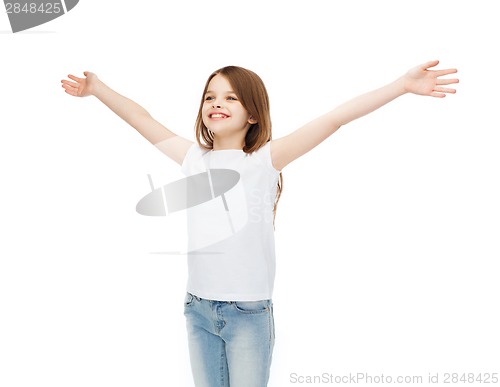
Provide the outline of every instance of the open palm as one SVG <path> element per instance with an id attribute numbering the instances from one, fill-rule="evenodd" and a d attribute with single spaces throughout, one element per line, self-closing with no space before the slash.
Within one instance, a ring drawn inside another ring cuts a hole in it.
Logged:
<path id="1" fill-rule="evenodd" d="M 446 96 L 447 92 L 453 94 L 457 90 L 444 86 L 460 82 L 458 79 L 444 79 L 440 77 L 455 73 L 457 73 L 457 69 L 431 70 L 429 69 L 438 65 L 439 61 L 435 60 L 420 65 L 409 70 L 404 77 L 405 91 L 416 94 L 441 98 Z"/>
<path id="2" fill-rule="evenodd" d="M 61 80 L 62 86 L 65 90 L 65 92 L 71 95 L 81 97 L 92 95 L 93 90 L 93 86 L 98 78 L 94 73 L 85 71 L 84 74 L 86 78 L 80 78 L 70 74 L 67 76 L 74 81 Z"/>

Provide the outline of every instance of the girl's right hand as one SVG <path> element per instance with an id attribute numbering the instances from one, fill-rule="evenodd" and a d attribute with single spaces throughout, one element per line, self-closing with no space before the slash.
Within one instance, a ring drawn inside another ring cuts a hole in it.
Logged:
<path id="1" fill-rule="evenodd" d="M 79 97 L 83 97 L 93 95 L 94 89 L 96 84 L 98 80 L 97 76 L 93 72 L 84 71 L 85 78 L 79 78 L 73 75 L 69 74 L 68 78 L 72 79 L 74 82 L 66 80 L 61 80 L 62 86 L 68 94 Z"/>

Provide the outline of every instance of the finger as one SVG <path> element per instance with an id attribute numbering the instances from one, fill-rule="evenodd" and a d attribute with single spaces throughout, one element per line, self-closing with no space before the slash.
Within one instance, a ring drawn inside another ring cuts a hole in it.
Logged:
<path id="1" fill-rule="evenodd" d="M 434 90 L 435 92 L 448 93 L 452 93 L 452 94 L 456 93 L 456 89 L 443 87 L 435 87 Z"/>
<path id="2" fill-rule="evenodd" d="M 68 77 L 73 80 L 77 81 L 81 81 L 85 79 L 81 78 L 79 78 L 73 75 L 69 74 Z"/>
<path id="3" fill-rule="evenodd" d="M 432 60 L 434 61 L 429 61 L 421 65 L 420 68 L 423 70 L 437 66 L 439 64 L 439 60 Z"/>
<path id="4" fill-rule="evenodd" d="M 78 89 L 72 85 L 68 82 L 63 82 L 62 85 L 62 87 L 69 90 L 70 89 Z"/>
<path id="5" fill-rule="evenodd" d="M 443 98 L 447 95 L 446 94 L 437 92 L 432 92 L 430 95 L 430 96 L 439 98 Z"/>
<path id="6" fill-rule="evenodd" d="M 457 79 L 437 79 L 436 82 L 437 85 L 446 85 L 450 84 L 459 83 L 459 80 Z"/>
<path id="7" fill-rule="evenodd" d="M 66 85 L 67 85 L 77 88 L 79 87 L 79 84 L 78 83 L 65 80 L 62 80 L 61 82 Z"/>
<path id="8" fill-rule="evenodd" d="M 78 91 L 78 89 L 69 85 L 65 84 L 62 85 L 62 86 L 65 90 L 68 93 L 72 95 L 77 95 Z"/>
<path id="9" fill-rule="evenodd" d="M 67 91 L 74 91 L 75 89 L 75 88 L 65 84 L 63 84 L 62 87 Z"/>
<path id="10" fill-rule="evenodd" d="M 76 92 L 69 91 L 65 90 L 66 93 L 72 96 L 79 97 L 81 96 Z"/>
<path id="11" fill-rule="evenodd" d="M 459 70 L 455 69 L 445 69 L 443 70 L 438 70 L 434 71 L 434 74 L 438 77 L 439 77 L 455 73 Z"/>

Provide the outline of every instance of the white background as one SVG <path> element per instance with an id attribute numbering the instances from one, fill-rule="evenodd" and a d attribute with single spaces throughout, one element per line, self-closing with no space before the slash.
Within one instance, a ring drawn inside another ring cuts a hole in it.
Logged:
<path id="1" fill-rule="evenodd" d="M 271 99 L 274 139 L 284 135 L 348 99 L 389 82 L 419 63 L 440 58 L 440 68 L 458 67 L 460 80 L 457 94 L 438 99 L 406 95 L 370 115 L 344 127 L 312 151 L 284 169 L 284 189 L 276 218 L 277 273 L 274 297 L 277 336 L 269 386 L 295 386 L 293 375 L 368 373 L 373 376 L 423 376 L 425 382 L 429 373 L 487 373 L 500 372 L 500 319 L 498 310 L 500 245 L 499 128 L 497 87 L 499 27 L 495 1 L 260 1 L 111 1 L 83 0 L 65 16 L 22 33 L 12 34 L 6 13 L 0 14 L 0 155 L 1 175 L 0 226 L 0 383 L 1 387 L 76 386 L 192 386 L 182 305 L 186 278 L 186 257 L 151 253 L 168 250 L 176 235 L 170 219 L 142 217 L 135 212 L 135 203 L 149 191 L 148 172 L 158 184 L 180 178 L 180 169 L 95 98 L 78 99 L 65 94 L 59 81 L 69 75 L 92 71 L 110 86 L 145 107 L 155 118 L 177 133 L 194 140 L 194 122 L 204 82 L 213 69 L 232 64 L 251 68 L 265 80 Z"/>

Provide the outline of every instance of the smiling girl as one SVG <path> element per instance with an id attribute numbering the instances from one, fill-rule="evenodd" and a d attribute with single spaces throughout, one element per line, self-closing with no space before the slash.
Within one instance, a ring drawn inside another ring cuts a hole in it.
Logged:
<path id="1" fill-rule="evenodd" d="M 247 218 L 244 225 L 229 237 L 188 253 L 188 277 L 187 292 L 184 304 L 193 377 L 197 387 L 262 387 L 267 386 L 275 337 L 272 296 L 275 276 L 274 219 L 282 185 L 281 171 L 289 164 L 318 145 L 342 126 L 379 108 L 400 96 L 409 93 L 440 98 L 456 91 L 447 85 L 458 83 L 458 79 L 446 79 L 441 77 L 457 72 L 455 69 L 431 70 L 440 62 L 436 60 L 417 66 L 387 85 L 352 99 L 282 138 L 272 140 L 268 94 L 262 81 L 253 71 L 234 66 L 225 67 L 212 73 L 206 82 L 196 122 L 196 143 L 178 136 L 155 120 L 144 108 L 109 88 L 91 72 L 84 72 L 85 78 L 67 75 L 72 81 L 62 80 L 62 86 L 68 94 L 81 97 L 94 95 L 182 168 L 186 176 L 217 168 L 231 169 L 239 173 L 244 200 L 223 203 L 226 213 L 230 207 Z M 229 227 L 215 211 L 199 212 L 189 220 L 189 239 L 198 238 L 200 233 L 209 239 L 216 230 Z"/>

